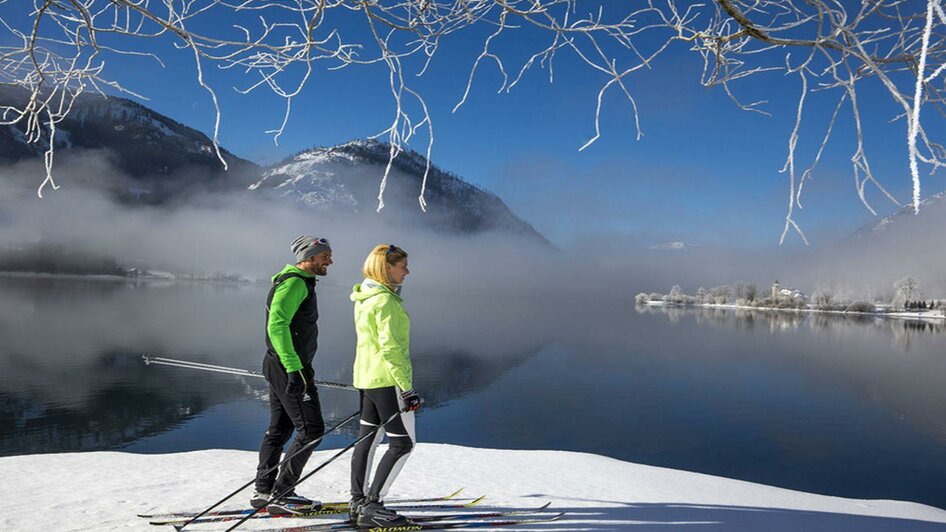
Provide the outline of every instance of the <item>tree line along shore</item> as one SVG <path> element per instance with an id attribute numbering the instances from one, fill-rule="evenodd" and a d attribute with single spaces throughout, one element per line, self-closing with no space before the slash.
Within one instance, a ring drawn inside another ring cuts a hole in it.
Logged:
<path id="1" fill-rule="evenodd" d="M 922 297 L 918 281 L 912 277 L 905 277 L 893 283 L 893 291 L 881 296 L 860 299 L 851 297 L 846 291 L 829 286 L 819 287 L 810 297 L 800 290 L 782 285 L 776 280 L 769 289 L 761 289 L 754 283 L 741 282 L 730 285 L 722 285 L 707 289 L 700 287 L 695 294 L 686 294 L 679 285 L 674 285 L 668 294 L 640 292 L 635 297 L 635 304 L 655 306 L 693 306 L 824 312 L 867 314 L 897 317 L 946 318 L 946 300 Z"/>

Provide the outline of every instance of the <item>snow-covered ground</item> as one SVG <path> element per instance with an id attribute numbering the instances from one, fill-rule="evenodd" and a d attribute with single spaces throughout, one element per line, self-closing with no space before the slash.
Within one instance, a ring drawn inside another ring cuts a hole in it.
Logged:
<path id="1" fill-rule="evenodd" d="M 939 309 L 934 310 L 890 312 L 883 314 L 888 317 L 911 319 L 946 319 L 946 311 Z"/>
<path id="2" fill-rule="evenodd" d="M 509 508 L 535 507 L 549 500 L 555 510 L 568 512 L 561 521 L 517 527 L 518 530 L 547 531 L 579 530 L 692 531 L 946 531 L 946 510 L 908 502 L 856 500 L 805 493 L 706 475 L 630 463 L 595 455 L 571 452 L 494 450 L 420 443 L 388 497 L 440 495 L 465 486 L 464 496 L 488 495 L 482 505 Z M 103 452 L 0 457 L 0 531 L 142 530 L 159 531 L 173 528 L 152 526 L 135 514 L 203 508 L 245 482 L 255 469 L 256 453 L 244 451 L 212 450 L 184 453 L 155 455 Z M 299 492 L 326 500 L 345 500 L 348 486 L 348 454 L 301 485 Z M 246 529 L 296 524 L 301 521 L 280 519 L 247 524 Z M 315 452 L 309 467 L 328 459 L 337 451 L 327 450 Z M 225 530 L 227 523 L 196 525 L 193 530 Z M 231 507 L 246 503 L 248 492 L 232 502 Z"/>

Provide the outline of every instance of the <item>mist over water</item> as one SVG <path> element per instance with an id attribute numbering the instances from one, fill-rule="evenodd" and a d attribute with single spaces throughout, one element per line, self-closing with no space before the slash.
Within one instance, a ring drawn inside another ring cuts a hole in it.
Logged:
<path id="1" fill-rule="evenodd" d="M 683 284 L 686 290 L 743 280 L 770 282 L 787 253 L 697 247 L 679 252 L 648 249 L 652 243 L 637 241 L 625 235 L 602 235 L 546 243 L 497 231 L 463 236 L 435 232 L 416 226 L 416 213 L 400 213 L 389 208 L 375 214 L 376 204 L 359 206 L 359 214 L 316 211 L 289 200 L 244 190 L 193 195 L 188 202 L 179 201 L 160 207 L 116 201 L 110 187 L 127 179 L 114 170 L 100 152 L 80 152 L 65 159 L 59 170 L 60 190 L 47 190 L 44 200 L 36 198 L 35 181 L 43 172 L 40 162 L 28 161 L 0 169 L 0 251 L 38 244 L 114 259 L 119 265 L 187 274 L 221 272 L 266 279 L 291 259 L 287 246 L 299 234 L 312 234 L 330 239 L 336 262 L 327 281 L 348 284 L 360 281 L 360 267 L 368 251 L 378 242 L 393 242 L 410 252 L 413 286 L 464 293 L 505 295 L 510 293 L 555 292 L 565 298 L 611 296 L 619 286 L 632 294 L 641 291 L 668 291 L 671 284 Z M 400 183 L 391 183 L 389 193 L 408 194 Z"/>

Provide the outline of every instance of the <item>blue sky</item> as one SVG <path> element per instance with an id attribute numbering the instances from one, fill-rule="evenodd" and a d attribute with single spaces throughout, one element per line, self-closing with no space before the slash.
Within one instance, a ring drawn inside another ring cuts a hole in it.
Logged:
<path id="1" fill-rule="evenodd" d="M 536 68 L 510 93 L 495 94 L 501 79 L 493 62 L 482 63 L 467 103 L 456 113 L 450 112 L 463 93 L 469 69 L 482 46 L 483 32 L 470 31 L 445 40 L 426 75 L 411 82 L 429 104 L 436 136 L 432 159 L 442 167 L 499 194 L 513 209 L 555 241 L 606 237 L 643 246 L 676 239 L 703 246 L 776 247 L 788 200 L 788 179 L 781 173 L 800 86 L 797 78 L 765 73 L 733 86 L 744 101 L 766 99 L 770 117 L 738 110 L 720 88 L 707 89 L 698 84 L 702 60 L 680 44 L 654 62 L 652 70 L 635 73 L 626 80 L 639 106 L 644 137 L 637 141 L 629 103 L 616 91 L 607 94 L 602 113 L 602 137 L 583 153 L 577 150 L 593 135 L 596 94 L 607 78 L 580 62 L 568 50 L 559 53 L 554 84 L 549 84 L 547 71 Z M 244 97 L 229 87 L 246 85 L 236 73 L 208 69 L 207 77 L 218 90 L 223 113 L 221 144 L 238 155 L 266 164 L 311 146 L 335 144 L 378 133 L 390 124 L 394 110 L 384 66 L 355 66 L 338 72 L 317 71 L 293 106 L 293 113 L 278 147 L 265 132 L 282 121 L 283 102 L 264 90 Z M 854 146 L 847 106 L 813 182 L 806 185 L 805 209 L 796 216 L 814 242 L 829 242 L 845 236 L 872 218 L 855 195 L 850 159 Z M 191 53 L 173 49 L 167 41 L 150 44 L 165 57 L 166 69 L 144 60 L 110 59 L 109 72 L 129 89 L 151 98 L 145 105 L 208 134 L 213 130 L 213 112 L 209 96 L 197 85 Z M 863 109 L 882 109 L 869 118 L 867 144 L 875 171 L 903 202 L 910 198 L 904 124 L 887 124 L 894 110 L 878 86 L 861 94 Z M 836 100 L 835 95 L 817 95 L 809 99 L 812 111 L 802 130 L 798 164 L 803 170 L 813 157 Z M 516 72 L 523 59 L 544 45 L 527 30 L 501 40 L 499 49 L 509 58 L 508 70 Z M 869 193 L 881 215 L 894 211 L 894 206 Z M 926 179 L 926 192 L 938 191 L 936 176 Z M 427 138 L 419 137 L 411 145 L 423 153 Z M 801 245 L 794 236 L 787 245 Z"/>

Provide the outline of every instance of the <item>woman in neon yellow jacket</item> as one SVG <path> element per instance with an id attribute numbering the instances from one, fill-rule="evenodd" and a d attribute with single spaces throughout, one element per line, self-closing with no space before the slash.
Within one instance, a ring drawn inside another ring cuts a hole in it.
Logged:
<path id="1" fill-rule="evenodd" d="M 350 520 L 359 527 L 393 527 L 413 525 L 410 520 L 383 506 L 383 498 L 411 452 L 415 441 L 414 412 L 421 404 L 421 399 L 413 388 L 413 372 L 410 357 L 410 319 L 403 306 L 400 294 L 403 281 L 409 273 L 407 252 L 392 244 L 380 244 L 371 251 L 363 266 L 364 282 L 354 286 L 350 299 L 354 302 L 354 315 L 357 343 L 352 382 L 362 393 L 360 438 L 376 430 L 374 438 L 366 438 L 355 447 L 352 459 Z M 389 447 L 375 472 L 369 488 L 370 468 L 375 449 L 386 433 L 389 439 Z M 381 430 L 377 428 L 390 418 Z"/>

